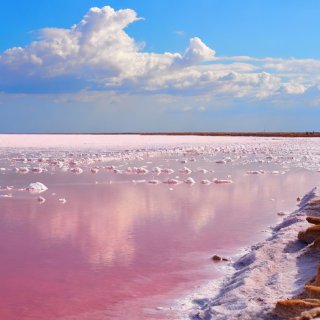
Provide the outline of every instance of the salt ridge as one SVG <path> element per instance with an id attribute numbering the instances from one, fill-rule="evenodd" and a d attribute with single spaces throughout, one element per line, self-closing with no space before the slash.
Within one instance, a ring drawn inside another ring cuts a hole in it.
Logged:
<path id="1" fill-rule="evenodd" d="M 251 247 L 248 253 L 243 256 L 234 263 L 224 268 L 230 275 L 222 280 L 214 281 L 206 286 L 199 289 L 191 295 L 182 300 L 178 301 L 176 307 L 180 314 L 179 319 L 207 320 L 211 319 L 224 320 L 240 319 L 245 320 L 253 319 L 274 320 L 279 318 L 273 312 L 277 300 L 288 298 L 302 291 L 304 285 L 312 276 L 318 263 L 318 255 L 307 250 L 305 246 L 297 238 L 298 232 L 305 229 L 308 225 L 305 219 L 309 201 L 320 196 L 320 190 L 317 186 L 303 197 L 297 210 L 285 217 L 281 223 L 271 229 L 271 236 L 264 241 Z"/>

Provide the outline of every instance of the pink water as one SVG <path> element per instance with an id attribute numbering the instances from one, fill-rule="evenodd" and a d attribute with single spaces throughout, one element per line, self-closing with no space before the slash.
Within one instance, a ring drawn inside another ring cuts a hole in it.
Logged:
<path id="1" fill-rule="evenodd" d="M 188 164 L 189 168 L 206 167 L 217 172 L 205 174 L 205 178 L 223 178 L 231 174 L 234 184 L 204 186 L 197 182 L 193 187 L 183 184 L 171 187 L 165 184 L 132 183 L 131 180 L 140 178 L 103 171 L 95 175 L 86 171 L 80 175 L 54 170 L 37 175 L 30 173 L 22 175 L 9 170 L 0 176 L 1 185 L 26 186 L 31 182 L 40 181 L 47 185 L 49 189 L 40 195 L 46 197 L 46 203 L 38 204 L 36 195 L 31 195 L 24 191 L 0 191 L 2 195 L 12 193 L 13 198 L 0 198 L 0 319 L 13 320 L 56 320 L 83 319 L 88 320 L 117 319 L 173 319 L 177 316 L 170 312 L 170 303 L 202 283 L 221 276 L 218 266 L 209 259 L 215 253 L 231 258 L 244 247 L 261 240 L 267 235 L 262 231 L 281 219 L 276 213 L 294 208 L 297 196 L 301 196 L 317 184 L 318 174 L 304 169 L 292 169 L 281 175 L 270 174 L 271 169 L 279 169 L 277 164 L 264 165 L 270 172 L 259 175 L 247 175 L 245 171 L 256 168 L 252 165 L 219 165 L 198 157 L 197 162 Z M 143 163 L 150 167 L 162 164 L 176 169 L 185 166 L 177 162 L 166 161 L 167 157 L 160 156 L 153 159 L 130 160 L 130 165 Z M 198 181 L 203 178 L 203 174 L 197 172 L 192 176 Z M 68 199 L 66 205 L 58 202 L 61 197 Z M 2 166 L 10 169 L 11 165 L 3 160 Z M 154 178 L 151 173 L 142 179 Z"/>

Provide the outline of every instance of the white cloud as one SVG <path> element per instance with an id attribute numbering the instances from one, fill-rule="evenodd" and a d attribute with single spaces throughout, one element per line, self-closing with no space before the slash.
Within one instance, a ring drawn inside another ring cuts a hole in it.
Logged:
<path id="1" fill-rule="evenodd" d="M 189 45 L 185 52 L 183 56 L 177 55 L 176 59 L 176 63 L 184 66 L 195 65 L 199 64 L 203 62 L 213 60 L 215 53 L 215 51 L 206 46 L 201 40 L 200 38 L 196 37 L 190 39 Z"/>
<path id="2" fill-rule="evenodd" d="M 182 30 L 178 30 L 174 32 L 176 35 L 181 36 L 181 37 L 186 36 L 186 32 Z"/>
<path id="3" fill-rule="evenodd" d="M 232 57 L 217 57 L 215 51 L 207 46 L 199 37 L 191 38 L 188 46 L 183 53 L 172 53 L 168 52 L 161 54 L 143 51 L 143 47 L 124 31 L 128 25 L 141 19 L 134 10 L 128 9 L 116 11 L 108 6 L 102 8 L 91 8 L 81 21 L 68 29 L 56 28 L 45 28 L 40 31 L 40 38 L 24 48 L 20 47 L 12 48 L 0 55 L 0 91 L 9 92 L 47 92 L 51 93 L 68 91 L 95 90 L 145 94 L 162 93 L 169 95 L 195 95 L 228 96 L 232 98 L 248 97 L 258 99 L 305 94 L 309 88 L 317 86 L 320 82 L 320 60 L 306 59 L 257 58 L 244 56 Z"/>

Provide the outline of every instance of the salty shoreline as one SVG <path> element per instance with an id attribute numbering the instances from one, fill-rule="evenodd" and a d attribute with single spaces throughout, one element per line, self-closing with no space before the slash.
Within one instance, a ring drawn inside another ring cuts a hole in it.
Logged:
<path id="1" fill-rule="evenodd" d="M 272 228 L 272 235 L 266 240 L 256 245 L 252 246 L 250 251 L 235 262 L 228 266 L 221 266 L 230 274 L 226 278 L 219 282 L 198 290 L 201 296 L 195 293 L 179 303 L 185 304 L 181 313 L 186 312 L 190 304 L 184 302 L 192 300 L 193 306 L 188 312 L 189 318 L 194 320 L 203 319 L 217 319 L 221 320 L 234 319 L 261 319 L 270 320 L 281 319 L 273 312 L 278 300 L 290 298 L 302 292 L 305 285 L 315 273 L 319 260 L 316 253 L 308 251 L 305 245 L 297 239 L 298 232 L 309 226 L 306 218 L 307 206 L 310 200 L 317 199 L 320 195 L 319 188 L 315 188 L 304 196 L 296 210 L 284 218 L 281 223 Z M 212 288 L 216 288 L 218 293 L 214 295 Z M 180 319 L 186 319 L 186 315 Z"/>

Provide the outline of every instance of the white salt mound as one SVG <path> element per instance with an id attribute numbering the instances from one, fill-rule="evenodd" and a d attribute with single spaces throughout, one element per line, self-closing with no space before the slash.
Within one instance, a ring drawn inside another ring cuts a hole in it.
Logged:
<path id="1" fill-rule="evenodd" d="M 173 169 L 167 168 L 163 168 L 165 169 L 161 169 L 161 173 L 171 174 L 175 171 Z"/>
<path id="2" fill-rule="evenodd" d="M 76 168 L 72 168 L 71 167 L 70 172 L 77 174 L 79 174 L 83 173 L 83 169 L 82 169 L 79 167 L 74 167 Z"/>
<path id="3" fill-rule="evenodd" d="M 184 181 L 186 184 L 192 185 L 195 184 L 195 180 L 193 178 L 189 177 Z"/>
<path id="4" fill-rule="evenodd" d="M 43 183 L 39 182 L 34 182 L 36 183 L 30 183 L 30 185 L 25 189 L 31 193 L 41 193 L 47 190 L 48 189 Z"/>
<path id="5" fill-rule="evenodd" d="M 160 167 L 156 167 L 152 169 L 152 173 L 159 174 L 161 173 L 161 168 Z"/>
<path id="6" fill-rule="evenodd" d="M 185 174 L 189 174 L 193 171 L 192 170 L 186 167 L 185 167 L 181 169 L 179 169 L 179 171 L 180 173 Z"/>
<path id="7" fill-rule="evenodd" d="M 181 182 L 175 179 L 169 179 L 162 182 L 170 185 L 175 185 L 180 183 Z"/>
<path id="8" fill-rule="evenodd" d="M 29 172 L 30 171 L 29 168 L 25 167 L 19 167 L 21 168 L 16 168 L 16 172 L 20 173 L 21 174 L 25 174 Z"/>

